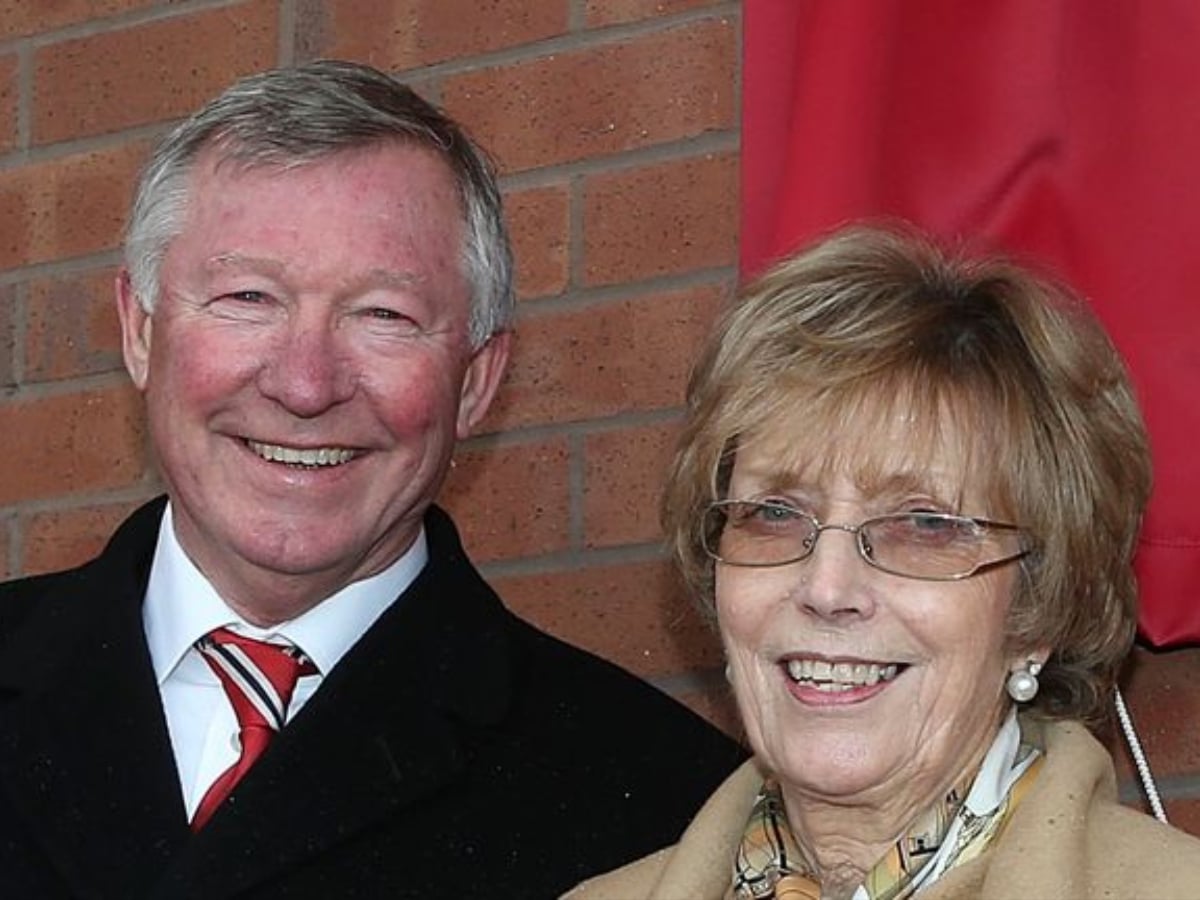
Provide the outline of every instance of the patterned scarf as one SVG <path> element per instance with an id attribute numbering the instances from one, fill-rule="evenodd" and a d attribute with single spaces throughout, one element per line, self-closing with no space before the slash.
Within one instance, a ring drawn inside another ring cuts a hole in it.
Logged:
<path id="1" fill-rule="evenodd" d="M 1034 780 L 1044 760 L 1036 737 L 1023 734 L 1013 711 L 1006 720 L 974 778 L 966 777 L 916 820 L 867 875 L 855 894 L 855 900 L 905 900 L 952 868 L 980 855 L 999 836 L 1011 813 Z M 806 862 L 788 823 L 779 784 L 768 779 L 759 793 L 735 857 L 730 899 L 737 900 L 821 900 L 820 880 Z"/>

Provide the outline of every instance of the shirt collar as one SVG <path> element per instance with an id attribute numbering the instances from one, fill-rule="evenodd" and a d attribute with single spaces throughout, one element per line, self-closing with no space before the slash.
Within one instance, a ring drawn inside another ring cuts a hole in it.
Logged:
<path id="1" fill-rule="evenodd" d="M 171 503 L 167 504 L 162 519 L 143 606 L 143 623 L 155 673 L 159 686 L 167 679 L 197 639 L 217 627 L 229 627 L 248 636 L 266 640 L 281 636 L 302 649 L 324 676 L 415 579 L 428 560 L 427 539 L 423 526 L 410 548 L 386 569 L 365 579 L 351 583 L 300 616 L 267 629 L 256 627 L 231 610 L 187 555 L 175 535 Z"/>
<path id="2" fill-rule="evenodd" d="M 979 772 L 973 782 L 965 802 L 968 809 L 977 816 L 991 815 L 1007 797 L 1013 786 L 1040 755 L 1039 747 L 1024 741 L 1015 706 L 1008 712 L 981 765 Z"/>

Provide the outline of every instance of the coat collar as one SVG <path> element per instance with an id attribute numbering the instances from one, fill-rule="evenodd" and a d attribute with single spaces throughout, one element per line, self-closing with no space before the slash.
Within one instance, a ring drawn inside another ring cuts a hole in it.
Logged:
<path id="1" fill-rule="evenodd" d="M 430 562 L 400 602 L 393 604 L 326 678 L 322 686 L 168 872 L 155 897 L 220 897 L 249 887 L 376 824 L 398 810 L 415 805 L 457 778 L 471 757 L 475 734 L 504 717 L 510 701 L 510 664 L 505 622 L 508 614 L 467 561 L 449 518 L 432 509 L 426 519 L 430 540 Z"/>
<path id="2" fill-rule="evenodd" d="M 50 580 L 0 669 L 0 776 L 49 852 L 80 892 L 123 897 L 147 892 L 149 876 L 162 871 L 154 897 L 225 896 L 321 852 L 453 780 L 471 756 L 472 735 L 501 719 L 509 708 L 511 676 L 506 611 L 467 561 L 451 521 L 437 508 L 427 514 L 430 561 L 401 602 L 392 605 L 328 675 L 324 684 L 200 834 L 192 837 L 187 826 L 167 731 L 142 629 L 140 606 L 162 506 L 157 502 L 136 512 L 93 565 Z"/>

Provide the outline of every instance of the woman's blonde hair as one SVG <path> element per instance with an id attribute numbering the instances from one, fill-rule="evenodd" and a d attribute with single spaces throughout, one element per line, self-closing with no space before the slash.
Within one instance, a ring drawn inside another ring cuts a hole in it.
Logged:
<path id="1" fill-rule="evenodd" d="M 724 496 L 738 444 L 782 421 L 795 430 L 802 446 L 832 447 L 864 414 L 903 415 L 932 443 L 949 427 L 970 447 L 970 478 L 982 478 L 986 497 L 1028 536 L 1031 552 L 1023 559 L 1009 618 L 1008 644 L 1013 654 L 1051 648 L 1035 707 L 1045 715 L 1098 719 L 1105 710 L 1121 663 L 1134 640 L 1136 588 L 1131 561 L 1151 479 L 1146 435 L 1126 370 L 1103 329 L 1083 304 L 1061 285 L 1000 258 L 972 258 L 898 225 L 844 228 L 783 262 L 745 289 L 711 335 L 689 383 L 685 423 L 663 501 L 664 527 L 680 569 L 709 614 L 713 611 L 714 563 L 704 551 L 703 512 L 709 503 Z M 914 454 L 933 445 L 918 441 Z"/>

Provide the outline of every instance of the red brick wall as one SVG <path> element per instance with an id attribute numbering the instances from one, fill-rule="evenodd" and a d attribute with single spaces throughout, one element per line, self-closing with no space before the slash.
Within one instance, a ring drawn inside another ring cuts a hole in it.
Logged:
<path id="1" fill-rule="evenodd" d="M 461 522 L 469 549 L 514 608 L 565 638 L 608 656 L 717 717 L 728 713 L 707 693 L 720 682 L 716 643 L 676 586 L 658 548 L 657 495 L 690 359 L 715 310 L 732 287 L 736 252 L 740 3 L 701 0 L 244 0 L 220 2 L 0 0 L 0 382 L 11 387 L 0 399 L 0 568 L 8 577 L 62 567 L 91 556 L 130 506 L 157 491 L 138 402 L 121 367 L 111 286 L 132 178 L 156 135 L 240 74 L 323 55 L 360 59 L 399 73 L 460 120 L 497 156 L 519 263 L 520 325 L 507 382 L 482 434 L 462 447 L 442 500 Z"/>
<path id="2" fill-rule="evenodd" d="M 465 530 L 468 547 L 513 607 L 550 630 L 629 667 L 732 729 L 732 718 L 722 697 L 718 649 L 661 560 L 656 519 L 658 485 L 672 441 L 686 372 L 698 341 L 733 283 L 737 232 L 738 99 L 741 4 L 738 0 L 143 0 L 0 0 L 0 386 L 0 576 L 57 569 L 89 557 L 131 505 L 156 492 L 140 410 L 121 368 L 110 288 L 132 179 L 154 136 L 238 75 L 319 55 L 358 58 L 399 73 L 469 126 L 500 160 L 519 265 L 520 321 L 512 369 L 483 434 L 463 447 L 443 498 Z M 1200 654 L 1141 654 L 1130 698 L 1158 773 L 1166 776 L 1170 812 L 1200 834 L 1200 743 L 1193 739 L 1200 714 Z"/>

